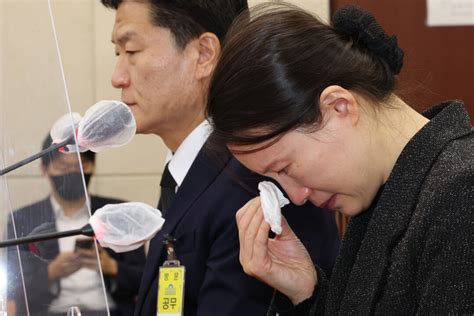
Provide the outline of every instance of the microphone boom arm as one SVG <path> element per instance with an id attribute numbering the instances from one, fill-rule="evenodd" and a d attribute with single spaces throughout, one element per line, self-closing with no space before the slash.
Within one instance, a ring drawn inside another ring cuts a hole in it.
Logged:
<path id="1" fill-rule="evenodd" d="M 0 242 L 0 248 L 34 242 L 61 238 L 78 235 L 83 235 L 93 237 L 95 233 L 89 223 L 80 229 L 65 231 L 50 233 L 41 234 L 3 241 L 4 242 Z"/>
<path id="2" fill-rule="evenodd" d="M 2 176 L 14 170 L 32 162 L 37 159 L 51 152 L 67 145 L 71 143 L 74 139 L 74 137 L 73 136 L 58 144 L 53 144 L 48 148 L 40 152 L 25 159 L 5 168 L 0 170 L 0 176 Z"/>

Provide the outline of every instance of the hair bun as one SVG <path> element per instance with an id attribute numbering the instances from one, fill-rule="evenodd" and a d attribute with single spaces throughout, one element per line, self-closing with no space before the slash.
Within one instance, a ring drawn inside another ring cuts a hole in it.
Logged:
<path id="1" fill-rule="evenodd" d="M 354 40 L 355 45 L 359 45 L 364 47 L 386 61 L 394 75 L 399 73 L 403 65 L 403 60 L 404 54 L 402 49 L 398 46 L 396 36 L 388 36 L 372 14 L 356 6 L 348 5 L 337 10 L 333 16 L 331 22 L 336 31 L 349 36 Z"/>

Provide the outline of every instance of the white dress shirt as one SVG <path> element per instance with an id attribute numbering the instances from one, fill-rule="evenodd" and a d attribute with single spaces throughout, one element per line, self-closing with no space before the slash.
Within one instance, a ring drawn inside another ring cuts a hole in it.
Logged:
<path id="1" fill-rule="evenodd" d="M 180 145 L 174 154 L 169 150 L 165 163 L 169 162 L 169 170 L 174 179 L 177 184 L 176 192 L 181 185 L 196 157 L 211 133 L 211 127 L 208 121 L 204 120 L 201 124 L 196 127 L 184 140 Z"/>

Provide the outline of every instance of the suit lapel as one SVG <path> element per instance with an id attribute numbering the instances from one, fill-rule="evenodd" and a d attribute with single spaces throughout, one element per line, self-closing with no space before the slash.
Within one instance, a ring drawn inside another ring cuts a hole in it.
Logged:
<path id="1" fill-rule="evenodd" d="M 368 315 L 373 311 L 389 261 L 390 252 L 403 236 L 409 224 L 418 200 L 420 190 L 426 176 L 442 150 L 448 143 L 454 139 L 470 133 L 470 128 L 466 129 L 461 128 L 453 129 L 452 126 L 460 126 L 462 119 L 460 106 L 445 109 L 450 115 L 440 114 L 441 118 L 436 117 L 419 132 L 406 146 L 400 156 L 384 188 L 367 228 L 348 280 L 343 294 L 339 314 L 348 314 L 352 313 Z M 351 250 L 346 247 L 341 252 L 340 256 L 345 257 Z M 336 284 L 333 288 L 341 287 L 341 284 Z M 438 110 L 443 110 L 444 106 L 440 106 Z"/>
<path id="2" fill-rule="evenodd" d="M 41 213 L 37 211 L 37 214 L 41 214 L 40 217 L 42 222 L 55 222 L 55 218 L 53 209 L 50 198 L 48 197 L 40 202 L 40 206 L 37 208 L 41 210 Z"/>
<path id="3" fill-rule="evenodd" d="M 137 305 L 137 311 L 136 315 L 140 315 L 142 310 L 144 301 L 151 287 L 156 280 L 157 273 L 160 259 L 164 250 L 163 236 L 172 233 L 183 217 L 190 209 L 194 203 L 206 190 L 209 186 L 222 171 L 228 163 L 231 157 L 227 154 L 223 156 L 218 157 L 216 161 L 207 154 L 205 148 L 202 148 L 192 165 L 177 193 L 172 205 L 168 211 L 165 223 L 162 229 L 151 241 L 147 260 L 144 273 L 142 278 Z M 223 162 L 217 167 L 217 161 Z"/>

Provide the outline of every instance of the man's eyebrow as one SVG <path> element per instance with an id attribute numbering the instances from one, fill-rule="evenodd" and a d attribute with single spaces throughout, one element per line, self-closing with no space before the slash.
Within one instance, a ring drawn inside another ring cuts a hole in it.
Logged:
<path id="1" fill-rule="evenodd" d="M 138 35 L 135 31 L 127 31 L 123 33 L 115 40 L 112 37 L 111 42 L 114 44 L 124 45 L 127 42 Z"/>

